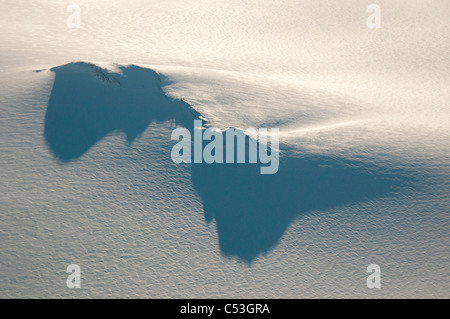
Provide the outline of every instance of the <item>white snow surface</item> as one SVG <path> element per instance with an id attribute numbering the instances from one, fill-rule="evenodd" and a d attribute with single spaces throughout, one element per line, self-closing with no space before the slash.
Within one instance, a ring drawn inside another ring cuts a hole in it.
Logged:
<path id="1" fill-rule="evenodd" d="M 185 1 L 76 0 L 81 9 L 81 29 L 71 29 L 66 26 L 68 1 L 45 0 L 1 1 L 0 13 L 0 298 L 100 297 L 181 298 L 449 298 L 450 165 L 450 35 L 449 28 L 450 2 L 446 0 L 416 1 L 377 1 L 381 8 L 382 29 L 366 28 L 367 2 L 358 0 L 324 1 L 205 0 Z M 280 127 L 281 137 L 280 172 L 266 179 L 247 168 L 217 168 L 174 164 L 170 159 L 172 129 L 187 126 L 199 115 L 218 128 Z M 78 264 L 82 272 L 82 289 L 66 288 L 67 265 Z M 366 267 L 373 263 L 381 266 L 382 289 L 368 289 Z M 255 211 L 267 209 L 261 217 Z"/>

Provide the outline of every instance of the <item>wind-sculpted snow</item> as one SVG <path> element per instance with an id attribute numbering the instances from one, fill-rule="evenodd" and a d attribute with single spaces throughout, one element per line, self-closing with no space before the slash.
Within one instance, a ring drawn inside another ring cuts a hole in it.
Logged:
<path id="1" fill-rule="evenodd" d="M 272 176 L 260 175 L 259 165 L 246 163 L 240 164 L 192 164 L 192 183 L 202 199 L 206 222 L 216 219 L 220 249 L 226 255 L 234 255 L 247 262 L 253 261 L 258 255 L 266 253 L 276 245 L 291 222 L 297 217 L 312 211 L 323 210 L 377 198 L 400 187 L 408 181 L 408 173 L 399 171 L 393 172 L 369 162 L 358 162 L 330 157 L 313 155 L 298 156 L 286 145 L 281 145 L 280 170 Z M 132 65 L 103 68 L 92 63 L 77 62 L 51 69 L 56 75 L 45 118 L 44 134 L 52 154 L 64 162 L 77 159 L 104 136 L 117 131 L 123 131 L 129 144 L 144 131 L 151 122 L 171 121 L 193 131 L 193 120 L 202 117 L 185 102 L 167 97 L 161 88 L 160 76 L 152 70 Z M 171 165 L 168 152 L 163 159 L 164 166 Z M 225 130 L 222 134 L 226 145 Z M 167 135 L 167 145 L 171 141 Z"/>
<path id="2" fill-rule="evenodd" d="M 260 175 L 260 164 L 174 164 L 171 160 L 171 132 L 180 125 L 192 131 L 193 119 L 203 118 L 189 102 L 205 91 L 206 83 L 199 86 L 200 92 L 180 90 L 178 98 L 173 89 L 182 83 L 169 72 L 157 73 L 145 66 L 100 64 L 80 62 L 54 67 L 51 71 L 27 72 L 4 83 L 5 87 L 24 87 L 28 91 L 1 96 L 6 116 L 0 118 L 3 130 L 1 165 L 3 204 L 6 217 L 0 222 L 6 233 L 2 250 L 2 295 L 34 296 L 43 282 L 26 279 L 34 289 L 25 289 L 19 274 L 34 279 L 35 263 L 45 265 L 41 274 L 51 282 L 43 287 L 45 296 L 67 295 L 61 275 L 69 263 L 77 262 L 90 274 L 81 293 L 85 296 L 191 296 L 193 286 L 197 297 L 212 296 L 324 296 L 322 288 L 334 296 L 367 296 L 366 287 L 360 273 L 373 261 L 388 266 L 398 279 L 383 280 L 385 296 L 415 295 L 414 286 L 428 287 L 414 281 L 417 273 L 441 289 L 439 295 L 445 295 L 442 264 L 447 241 L 442 236 L 448 227 L 444 214 L 448 209 L 448 167 L 437 151 L 427 161 L 408 152 L 399 157 L 392 156 L 398 144 L 387 144 L 387 153 L 378 161 L 378 149 L 368 147 L 366 131 L 354 125 L 365 122 L 339 120 L 328 125 L 320 124 L 328 115 L 322 102 L 318 116 L 314 116 L 314 104 L 308 106 L 303 100 L 301 108 L 312 124 L 305 126 L 301 115 L 288 122 L 283 109 L 272 122 L 269 116 L 261 117 L 256 108 L 250 114 L 242 113 L 242 129 L 247 117 L 256 124 L 289 125 L 294 122 L 302 125 L 283 132 L 295 139 L 305 135 L 317 143 L 316 138 L 326 136 L 329 144 L 348 143 L 343 132 L 354 135 L 360 142 L 353 148 L 360 151 L 358 158 L 331 148 L 326 152 L 309 152 L 288 141 L 280 143 L 280 167 L 275 175 Z M 230 106 L 228 119 L 225 106 L 214 112 L 220 101 L 203 95 L 200 109 L 227 122 L 239 117 L 231 102 L 223 99 L 224 104 Z M 250 99 L 256 98 L 261 83 L 250 84 L 243 76 L 236 75 L 235 86 L 238 90 L 243 78 Z M 404 267 L 412 256 L 428 266 L 403 273 Z M 335 268 L 340 275 L 343 285 L 329 286 L 336 278 Z M 232 79 L 228 78 L 227 94 L 235 95 Z M 443 146 L 436 133 L 433 146 Z M 359 110 L 358 105 L 348 103 L 352 112 Z M 406 280 L 407 285 L 397 289 L 399 280 Z M 218 123 L 204 120 L 205 128 Z M 290 96 L 284 92 L 276 95 L 281 99 Z M 219 81 L 223 72 L 217 72 L 215 81 Z M 151 283 L 152 290 L 141 283 Z M 207 111 L 209 100 L 214 107 Z M 338 114 L 333 107 L 330 114 Z"/>
<path id="3" fill-rule="evenodd" d="M 1 0 L 0 5 L 0 185 L 0 297 L 49 298 L 73 297 L 222 298 L 449 298 L 450 194 L 450 93 L 449 0 L 379 0 L 381 28 L 368 27 L 368 2 L 357 0 L 279 0 L 275 1 L 177 0 L 123 0 L 105 1 Z M 211 127 L 223 132 L 228 128 L 280 128 L 280 162 L 276 175 L 259 175 L 261 164 L 176 164 L 171 160 L 173 131 L 182 126 L 192 131 L 193 119 L 204 118 L 204 131 Z M 381 267 L 381 289 L 367 289 L 367 266 L 373 262 Z M 80 265 L 82 289 L 67 289 L 67 265 Z M 75 11 L 67 12 L 76 5 L 80 6 L 80 28 L 73 27 Z M 70 61 L 107 61 L 100 63 Z"/>

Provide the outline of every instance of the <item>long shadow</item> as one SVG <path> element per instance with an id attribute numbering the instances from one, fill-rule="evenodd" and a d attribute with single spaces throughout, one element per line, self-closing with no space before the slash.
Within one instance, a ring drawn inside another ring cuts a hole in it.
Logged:
<path id="1" fill-rule="evenodd" d="M 158 74 L 151 70 L 132 65 L 128 66 L 120 66 L 116 72 L 111 72 L 89 63 L 77 62 L 50 69 L 56 74 L 45 117 L 44 135 L 46 142 L 54 156 L 63 162 L 68 162 L 78 158 L 105 136 L 114 132 L 124 132 L 128 143 L 132 143 L 134 139 L 142 134 L 151 122 L 173 120 L 182 125 L 188 125 L 194 118 L 196 114 L 189 114 L 190 106 L 182 101 L 168 98 L 161 89 L 161 80 Z"/>
<path id="2" fill-rule="evenodd" d="M 397 188 L 406 181 L 401 172 L 387 172 L 368 164 L 337 160 L 323 156 L 310 156 L 299 158 L 281 155 L 278 173 L 271 175 L 260 175 L 260 164 L 193 164 L 192 181 L 203 201 L 206 222 L 215 219 L 218 233 L 220 249 L 226 255 L 235 256 L 244 261 L 250 263 L 259 255 L 267 252 L 276 246 L 286 229 L 295 218 L 311 211 L 328 209 L 348 204 L 365 201 L 381 196 Z"/>
<path id="3" fill-rule="evenodd" d="M 372 199 L 383 195 L 402 185 L 406 180 L 401 172 L 388 172 L 369 164 L 340 161 L 324 156 L 295 157 L 287 155 L 289 151 L 284 151 L 280 159 L 279 171 L 273 175 L 260 175 L 260 164 L 192 164 L 192 182 L 202 199 L 206 221 L 216 220 L 220 249 L 226 255 L 236 256 L 250 264 L 258 255 L 263 254 L 274 248 L 293 219 L 314 210 L 322 210 Z M 75 161 L 103 137 L 116 131 L 125 132 L 128 144 L 141 134 L 152 121 L 172 120 L 193 132 L 193 120 L 200 117 L 187 103 L 167 97 L 161 89 L 162 82 L 167 83 L 167 79 L 162 79 L 153 71 L 135 66 L 121 66 L 114 73 L 88 63 L 78 62 L 51 69 L 56 75 L 45 118 L 44 137 L 53 155 L 63 162 Z M 168 152 L 167 161 L 172 161 Z"/>

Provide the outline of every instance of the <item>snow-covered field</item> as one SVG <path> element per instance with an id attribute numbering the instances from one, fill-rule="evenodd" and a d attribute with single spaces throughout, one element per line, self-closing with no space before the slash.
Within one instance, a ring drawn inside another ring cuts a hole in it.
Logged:
<path id="1" fill-rule="evenodd" d="M 381 10 L 381 28 L 371 29 L 366 26 L 368 2 L 360 0 L 273 0 L 112 1 L 1 0 L 0 13 L 0 297 L 143 297 L 342 298 L 449 298 L 450 284 L 450 123 L 450 1 L 376 0 Z M 174 164 L 171 159 L 171 131 L 180 126 L 189 127 L 198 115 L 206 119 L 210 127 L 280 128 L 280 169 L 275 175 L 261 175 L 253 165 Z M 67 266 L 74 263 L 81 267 L 81 289 L 66 288 Z M 381 266 L 381 289 L 367 289 L 367 265 Z M 69 4 L 79 4 L 81 28 L 68 28 Z"/>

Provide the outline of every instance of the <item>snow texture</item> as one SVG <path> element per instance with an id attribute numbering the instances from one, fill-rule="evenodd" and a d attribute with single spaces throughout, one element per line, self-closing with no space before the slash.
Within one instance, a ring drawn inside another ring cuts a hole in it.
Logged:
<path id="1" fill-rule="evenodd" d="M 354 0 L 332 1 L 132 1 L 77 1 L 81 8 L 81 29 L 67 28 L 67 3 L 58 1 L 3 1 L 0 5 L 0 212 L 0 298 L 37 297 L 239 298 L 327 298 L 449 298 L 450 129 L 450 77 L 448 17 L 449 1 L 377 1 L 382 10 L 382 29 L 366 28 L 366 3 Z M 260 164 L 174 164 L 171 159 L 171 131 L 179 126 L 192 130 L 193 119 L 203 119 L 205 127 L 229 128 L 280 127 L 280 167 L 277 175 L 259 175 Z M 82 270 L 81 289 L 66 288 L 67 265 L 78 264 Z M 367 289 L 367 265 L 380 264 L 382 277 L 381 289 Z"/>

